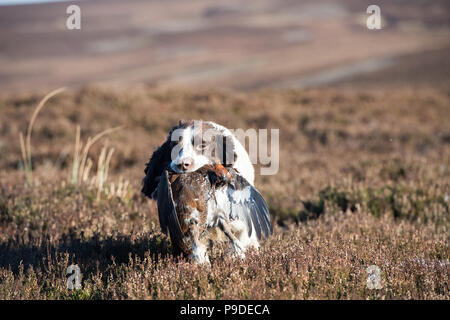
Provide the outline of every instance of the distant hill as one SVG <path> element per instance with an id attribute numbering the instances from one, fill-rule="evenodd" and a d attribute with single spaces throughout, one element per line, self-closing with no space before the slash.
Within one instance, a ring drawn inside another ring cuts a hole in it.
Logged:
<path id="1" fill-rule="evenodd" d="M 410 69 L 418 77 L 430 66 L 422 59 L 403 61 L 405 56 L 423 56 L 435 51 L 444 52 L 432 61 L 436 67 L 448 61 L 450 43 L 449 12 L 449 1 L 399 1 L 381 4 L 383 30 L 370 31 L 365 27 L 367 2 L 343 0 L 324 3 L 310 0 L 301 2 L 292 0 L 245 2 L 234 0 L 221 4 L 211 0 L 182 2 L 166 1 L 145 1 L 93 0 L 77 2 L 82 12 L 82 30 L 67 30 L 65 26 L 67 2 L 0 7 L 0 91 L 23 91 L 48 90 L 62 85 L 77 86 L 93 83 L 121 84 L 142 82 L 153 85 L 166 86 L 218 87 L 244 90 L 266 87 L 304 87 L 339 84 L 350 79 L 394 67 L 399 61 L 413 65 L 400 67 Z M 379 73 L 375 85 L 391 80 L 392 74 Z M 370 85 L 369 76 L 363 83 Z M 410 80 L 406 75 L 400 82 Z M 426 81 L 434 81 L 429 76 Z"/>

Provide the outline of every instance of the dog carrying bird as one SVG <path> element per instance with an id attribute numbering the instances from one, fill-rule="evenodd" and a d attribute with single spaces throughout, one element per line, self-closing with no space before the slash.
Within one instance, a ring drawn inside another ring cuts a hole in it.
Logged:
<path id="1" fill-rule="evenodd" d="M 192 122 L 182 123 L 169 133 L 168 141 L 172 141 L 172 134 L 176 128 L 182 131 L 177 133 L 183 139 L 175 139 L 176 143 L 167 143 L 154 152 L 147 166 L 143 189 L 143 193 L 157 201 L 160 225 L 162 232 L 171 236 L 174 254 L 182 253 L 198 263 L 209 264 L 208 243 L 212 240 L 211 236 L 218 227 L 230 241 L 234 252 L 243 259 L 249 247 L 259 248 L 259 240 L 269 237 L 273 231 L 268 208 L 261 194 L 245 177 L 253 179 L 253 167 L 245 150 L 237 139 L 225 128 L 213 123 L 201 123 L 203 128 L 212 127 L 220 138 L 212 139 L 214 143 L 221 140 L 220 134 L 224 134 L 231 142 L 231 151 L 233 162 L 224 161 L 225 157 L 209 156 L 202 153 L 196 154 L 191 151 L 198 150 L 203 151 L 210 147 L 205 139 L 200 138 L 201 149 L 195 145 L 194 136 L 198 134 Z M 177 143 L 180 150 L 173 161 L 169 161 L 166 153 L 175 147 Z M 189 155 L 189 163 L 185 169 L 180 158 L 187 154 Z M 247 170 L 251 168 L 251 172 L 240 173 L 243 168 Z M 230 151 L 222 150 L 218 154 L 223 154 Z M 225 144 L 219 143 L 220 148 Z"/>

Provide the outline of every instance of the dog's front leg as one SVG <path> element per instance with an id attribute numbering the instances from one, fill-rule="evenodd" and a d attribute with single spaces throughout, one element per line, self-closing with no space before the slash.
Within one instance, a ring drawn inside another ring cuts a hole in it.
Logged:
<path id="1" fill-rule="evenodd" d="M 208 256 L 207 252 L 207 248 L 200 240 L 200 232 L 198 224 L 198 222 L 195 218 L 194 221 L 191 221 L 190 229 L 190 233 L 192 240 L 192 252 L 190 256 L 190 258 L 200 264 L 210 265 L 209 257 Z"/>
<path id="2" fill-rule="evenodd" d="M 222 218 L 220 218 L 218 224 L 219 228 L 221 229 L 231 242 L 234 250 L 238 256 L 242 259 L 246 258 L 245 257 L 246 248 L 242 245 L 240 241 L 234 234 L 231 229 L 230 225 L 228 221 Z"/>

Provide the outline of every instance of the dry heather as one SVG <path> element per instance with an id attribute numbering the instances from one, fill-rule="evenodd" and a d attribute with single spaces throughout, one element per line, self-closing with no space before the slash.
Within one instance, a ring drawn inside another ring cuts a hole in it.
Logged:
<path id="1" fill-rule="evenodd" d="M 354 91 L 326 89 L 280 91 L 268 90 L 250 93 L 211 91 L 166 90 L 142 86 L 127 90 L 93 87 L 62 93 L 49 101 L 36 120 L 31 141 L 34 187 L 28 186 L 18 165 L 21 158 L 19 132 L 24 131 L 40 95 L 4 96 L 0 99 L 0 299 L 335 299 L 449 299 L 450 151 L 450 90 L 423 87 L 412 89 Z M 259 254 L 253 252 L 242 262 L 215 250 L 211 270 L 183 261 L 175 261 L 171 256 L 170 241 L 159 233 L 156 205 L 139 194 L 145 162 L 155 147 L 165 139 L 168 130 L 179 118 L 199 118 L 213 120 L 231 128 L 280 128 L 280 170 L 276 176 L 257 176 L 256 184 L 268 202 L 275 227 L 274 236 L 264 243 Z M 102 195 L 98 200 L 96 190 L 87 184 L 74 185 L 70 183 L 72 158 L 77 124 L 81 126 L 81 141 L 111 127 L 125 126 L 92 146 L 90 156 L 96 160 L 105 144 L 116 150 L 110 161 L 108 185 L 121 179 L 128 179 L 130 191 L 126 197 Z M 82 272 L 82 288 L 71 292 L 66 287 L 66 268 L 76 263 Z M 368 289 L 366 268 L 377 265 L 381 271 L 381 289 Z"/>

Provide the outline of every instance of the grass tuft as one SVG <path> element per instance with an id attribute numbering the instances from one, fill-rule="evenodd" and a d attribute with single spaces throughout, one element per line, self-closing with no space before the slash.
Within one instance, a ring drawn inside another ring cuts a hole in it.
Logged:
<path id="1" fill-rule="evenodd" d="M 33 186 L 33 173 L 31 153 L 31 136 L 33 127 L 36 120 L 37 116 L 48 100 L 66 89 L 64 86 L 47 94 L 38 104 L 36 108 L 33 113 L 27 128 L 26 136 L 26 140 L 24 142 L 24 137 L 22 132 L 19 133 L 20 145 L 21 149 L 22 161 L 22 166 L 25 176 L 26 181 L 29 186 Z"/>

